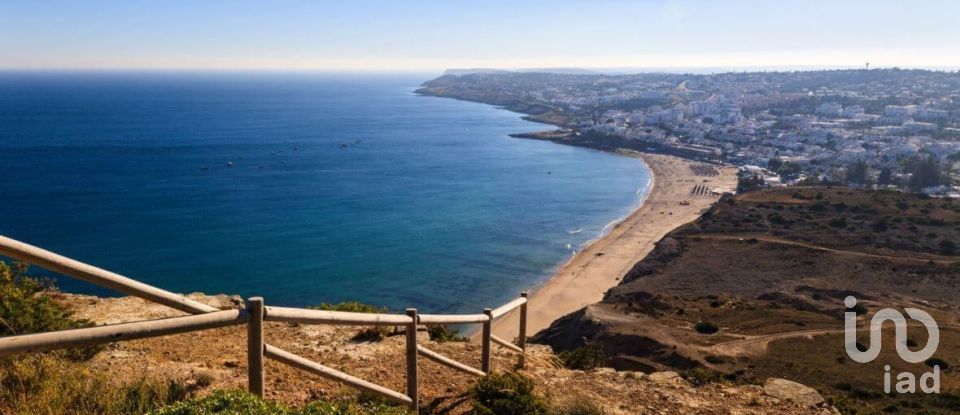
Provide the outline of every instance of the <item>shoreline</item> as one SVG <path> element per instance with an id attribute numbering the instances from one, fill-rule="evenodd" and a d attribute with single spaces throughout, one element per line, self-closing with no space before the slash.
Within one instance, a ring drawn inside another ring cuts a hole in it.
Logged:
<path id="1" fill-rule="evenodd" d="M 650 182 L 645 195 L 631 213 L 611 223 L 612 227 L 609 232 L 603 232 L 558 267 L 549 278 L 540 280 L 528 289 L 528 308 L 527 337 L 549 327 L 556 320 L 589 305 L 600 302 L 608 290 L 617 286 L 629 270 L 644 258 L 667 233 L 697 219 L 719 199 L 719 194 L 736 190 L 736 168 L 713 161 L 701 162 L 680 156 L 654 152 L 657 148 L 631 148 L 633 143 L 623 141 L 605 142 L 575 138 L 562 124 L 549 119 L 539 118 L 506 105 L 432 93 L 422 89 L 415 94 L 484 104 L 519 114 L 526 121 L 553 126 L 554 130 L 510 134 L 512 138 L 538 140 L 608 152 L 634 158 L 645 164 L 650 172 Z M 519 333 L 519 311 L 514 310 L 492 323 L 491 332 L 505 339 L 515 339 Z M 690 168 L 692 164 L 713 164 L 720 173 L 716 176 L 699 176 Z M 699 197 L 692 194 L 694 184 L 706 184 L 714 194 Z M 479 331 L 469 330 L 468 337 L 477 338 Z"/>
<path id="2" fill-rule="evenodd" d="M 674 156 L 619 149 L 615 153 L 639 159 L 651 172 L 650 185 L 642 201 L 635 210 L 621 220 L 614 222 L 609 232 L 592 241 L 559 267 L 552 277 L 530 288 L 527 335 L 530 336 L 548 327 L 557 319 L 602 300 L 607 291 L 619 284 L 625 274 L 649 253 L 663 236 L 680 226 L 695 220 L 716 201 L 721 193 L 734 190 L 736 186 L 735 168 L 728 166 L 718 166 L 719 176 L 699 176 L 688 167 L 698 162 Z M 492 331 L 501 338 L 512 339 L 518 335 L 519 313 L 514 311 L 494 322 Z M 715 194 L 706 196 L 695 196 L 691 194 L 694 184 L 707 184 Z"/>

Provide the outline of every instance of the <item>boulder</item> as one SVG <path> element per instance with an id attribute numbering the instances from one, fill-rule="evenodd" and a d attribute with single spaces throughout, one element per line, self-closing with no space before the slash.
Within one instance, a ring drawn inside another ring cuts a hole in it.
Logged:
<path id="1" fill-rule="evenodd" d="M 788 400 L 806 406 L 815 406 L 824 402 L 824 398 L 815 390 L 805 385 L 784 379 L 774 378 L 769 378 L 764 384 L 763 391 L 769 396 L 784 400 Z"/>

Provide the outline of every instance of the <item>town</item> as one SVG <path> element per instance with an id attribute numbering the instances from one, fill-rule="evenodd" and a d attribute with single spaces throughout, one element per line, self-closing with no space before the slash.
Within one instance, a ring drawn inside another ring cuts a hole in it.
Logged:
<path id="1" fill-rule="evenodd" d="M 636 148 L 681 155 L 689 158 L 727 162 L 739 166 L 747 184 L 773 186 L 802 183 L 827 183 L 866 187 L 894 188 L 937 195 L 958 195 L 952 172 L 954 163 L 960 162 L 960 72 L 890 69 L 866 69 L 787 72 L 766 72 L 699 74 L 650 73 L 629 75 L 492 71 L 455 71 L 425 83 L 418 93 L 488 103 L 530 115 L 529 119 L 556 125 L 571 137 L 609 138 Z"/>

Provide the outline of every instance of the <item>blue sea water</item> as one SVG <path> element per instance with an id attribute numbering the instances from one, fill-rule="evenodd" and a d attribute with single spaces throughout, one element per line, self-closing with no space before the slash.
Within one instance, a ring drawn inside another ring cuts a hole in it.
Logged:
<path id="1" fill-rule="evenodd" d="M 606 153 L 533 140 L 511 138 L 507 134 L 547 128 L 521 119 L 519 114 L 481 104 L 412 94 L 429 75 L 395 75 L 79 72 L 22 73 L 0 73 L 0 233 L 173 291 L 263 295 L 268 304 L 300 306 L 354 299 L 399 309 L 414 306 L 425 312 L 474 312 L 508 299 L 546 278 L 580 246 L 599 235 L 605 226 L 629 213 L 641 199 L 651 175 L 640 161 Z M 62 278 L 63 289 L 104 295 L 108 291 Z"/>

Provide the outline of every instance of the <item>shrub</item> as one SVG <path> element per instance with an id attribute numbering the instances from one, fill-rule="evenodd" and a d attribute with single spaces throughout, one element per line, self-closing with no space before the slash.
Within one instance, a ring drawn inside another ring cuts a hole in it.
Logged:
<path id="1" fill-rule="evenodd" d="M 388 313 L 389 311 L 388 307 L 377 306 L 356 301 L 345 301 L 347 302 L 333 303 L 322 303 L 318 306 L 311 307 L 309 308 L 322 310 L 348 312 L 365 313 Z"/>
<path id="2" fill-rule="evenodd" d="M 208 373 L 201 373 L 195 380 L 195 384 L 199 387 L 207 387 L 213 384 L 215 380 L 213 376 Z"/>
<path id="3" fill-rule="evenodd" d="M 218 390 L 205 397 L 188 400 L 151 412 L 151 415 L 211 415 L 215 414 L 230 415 L 413 415 L 410 411 L 401 407 L 384 403 L 378 400 L 364 400 L 320 401 L 312 403 L 298 409 L 275 403 L 268 402 L 248 393 L 241 391 L 232 391 Z"/>
<path id="4" fill-rule="evenodd" d="M 239 391 L 228 391 L 218 390 L 205 397 L 186 400 L 150 413 L 152 415 L 204 415 L 208 414 L 265 415 L 287 415 L 291 414 L 290 410 L 280 405 L 262 400 L 253 395 Z"/>
<path id="5" fill-rule="evenodd" d="M 845 217 L 840 217 L 836 218 L 833 218 L 828 221 L 828 225 L 832 227 L 841 228 L 845 227 L 847 226 L 847 222 Z"/>
<path id="6" fill-rule="evenodd" d="M 59 414 L 76 415 L 93 413 L 106 415 L 139 414 L 162 407 L 186 398 L 189 390 L 182 384 L 175 381 L 156 381 L 143 379 L 129 384 L 117 384 L 106 373 L 92 373 L 80 364 L 63 360 L 47 355 L 35 355 L 1 362 L 0 370 L 0 413 L 49 414 Z"/>
<path id="7" fill-rule="evenodd" d="M 308 308 L 331 311 L 378 314 L 390 312 L 387 307 L 377 306 L 356 301 L 347 301 L 338 303 L 322 303 L 318 306 Z M 351 338 L 353 341 L 362 342 L 377 342 L 389 335 L 392 329 L 384 326 L 385 327 L 372 327 L 363 329 Z"/>
<path id="8" fill-rule="evenodd" d="M 596 343 L 592 343 L 587 345 L 572 349 L 560 352 L 558 356 L 567 368 L 574 370 L 588 370 L 603 366 L 607 364 L 609 358 L 603 350 L 601 345 Z"/>
<path id="9" fill-rule="evenodd" d="M 871 226 L 873 231 L 878 233 L 887 231 L 889 227 L 887 217 L 882 217 L 875 221 Z"/>
<path id="10" fill-rule="evenodd" d="M 714 355 L 709 355 L 704 358 L 704 359 L 707 363 L 714 364 L 722 364 L 726 362 L 726 361 L 723 357 Z"/>
<path id="11" fill-rule="evenodd" d="M 940 252 L 945 255 L 955 255 L 957 251 L 957 247 L 956 243 L 951 240 L 944 240 L 939 243 Z"/>
<path id="12" fill-rule="evenodd" d="M 474 407 L 471 413 L 475 415 L 544 415 L 548 413 L 548 408 L 541 398 L 533 393 L 534 386 L 532 380 L 521 375 L 511 372 L 496 373 L 480 379 L 470 388 L 469 395 Z"/>
<path id="13" fill-rule="evenodd" d="M 62 330 L 93 326 L 91 321 L 73 318 L 73 312 L 66 306 L 58 302 L 48 294 L 56 288 L 50 283 L 45 283 L 26 275 L 29 265 L 17 262 L 10 266 L 0 260 L 0 336 L 15 335 Z M 73 360 L 87 360 L 98 352 L 101 347 L 85 347 L 58 352 Z"/>
<path id="14" fill-rule="evenodd" d="M 702 367 L 699 367 L 683 372 L 683 377 L 693 385 L 696 386 L 702 386 L 707 384 L 718 383 L 724 381 L 724 374 L 721 372 Z"/>
<path id="15" fill-rule="evenodd" d="M 719 331 L 719 329 L 717 325 L 713 323 L 701 321 L 695 324 L 696 331 L 702 334 L 713 334 Z"/>
<path id="16" fill-rule="evenodd" d="M 858 303 L 859 304 L 855 304 L 852 308 L 848 308 L 847 311 L 852 311 L 856 313 L 856 315 L 863 315 L 867 313 L 868 311 L 867 307 L 862 304 Z"/>
<path id="17" fill-rule="evenodd" d="M 469 340 L 467 337 L 459 335 L 459 331 L 455 329 L 451 329 L 446 325 L 441 324 L 439 325 L 434 325 L 428 326 L 427 330 L 430 340 L 441 343 L 446 342 L 465 342 Z"/>

